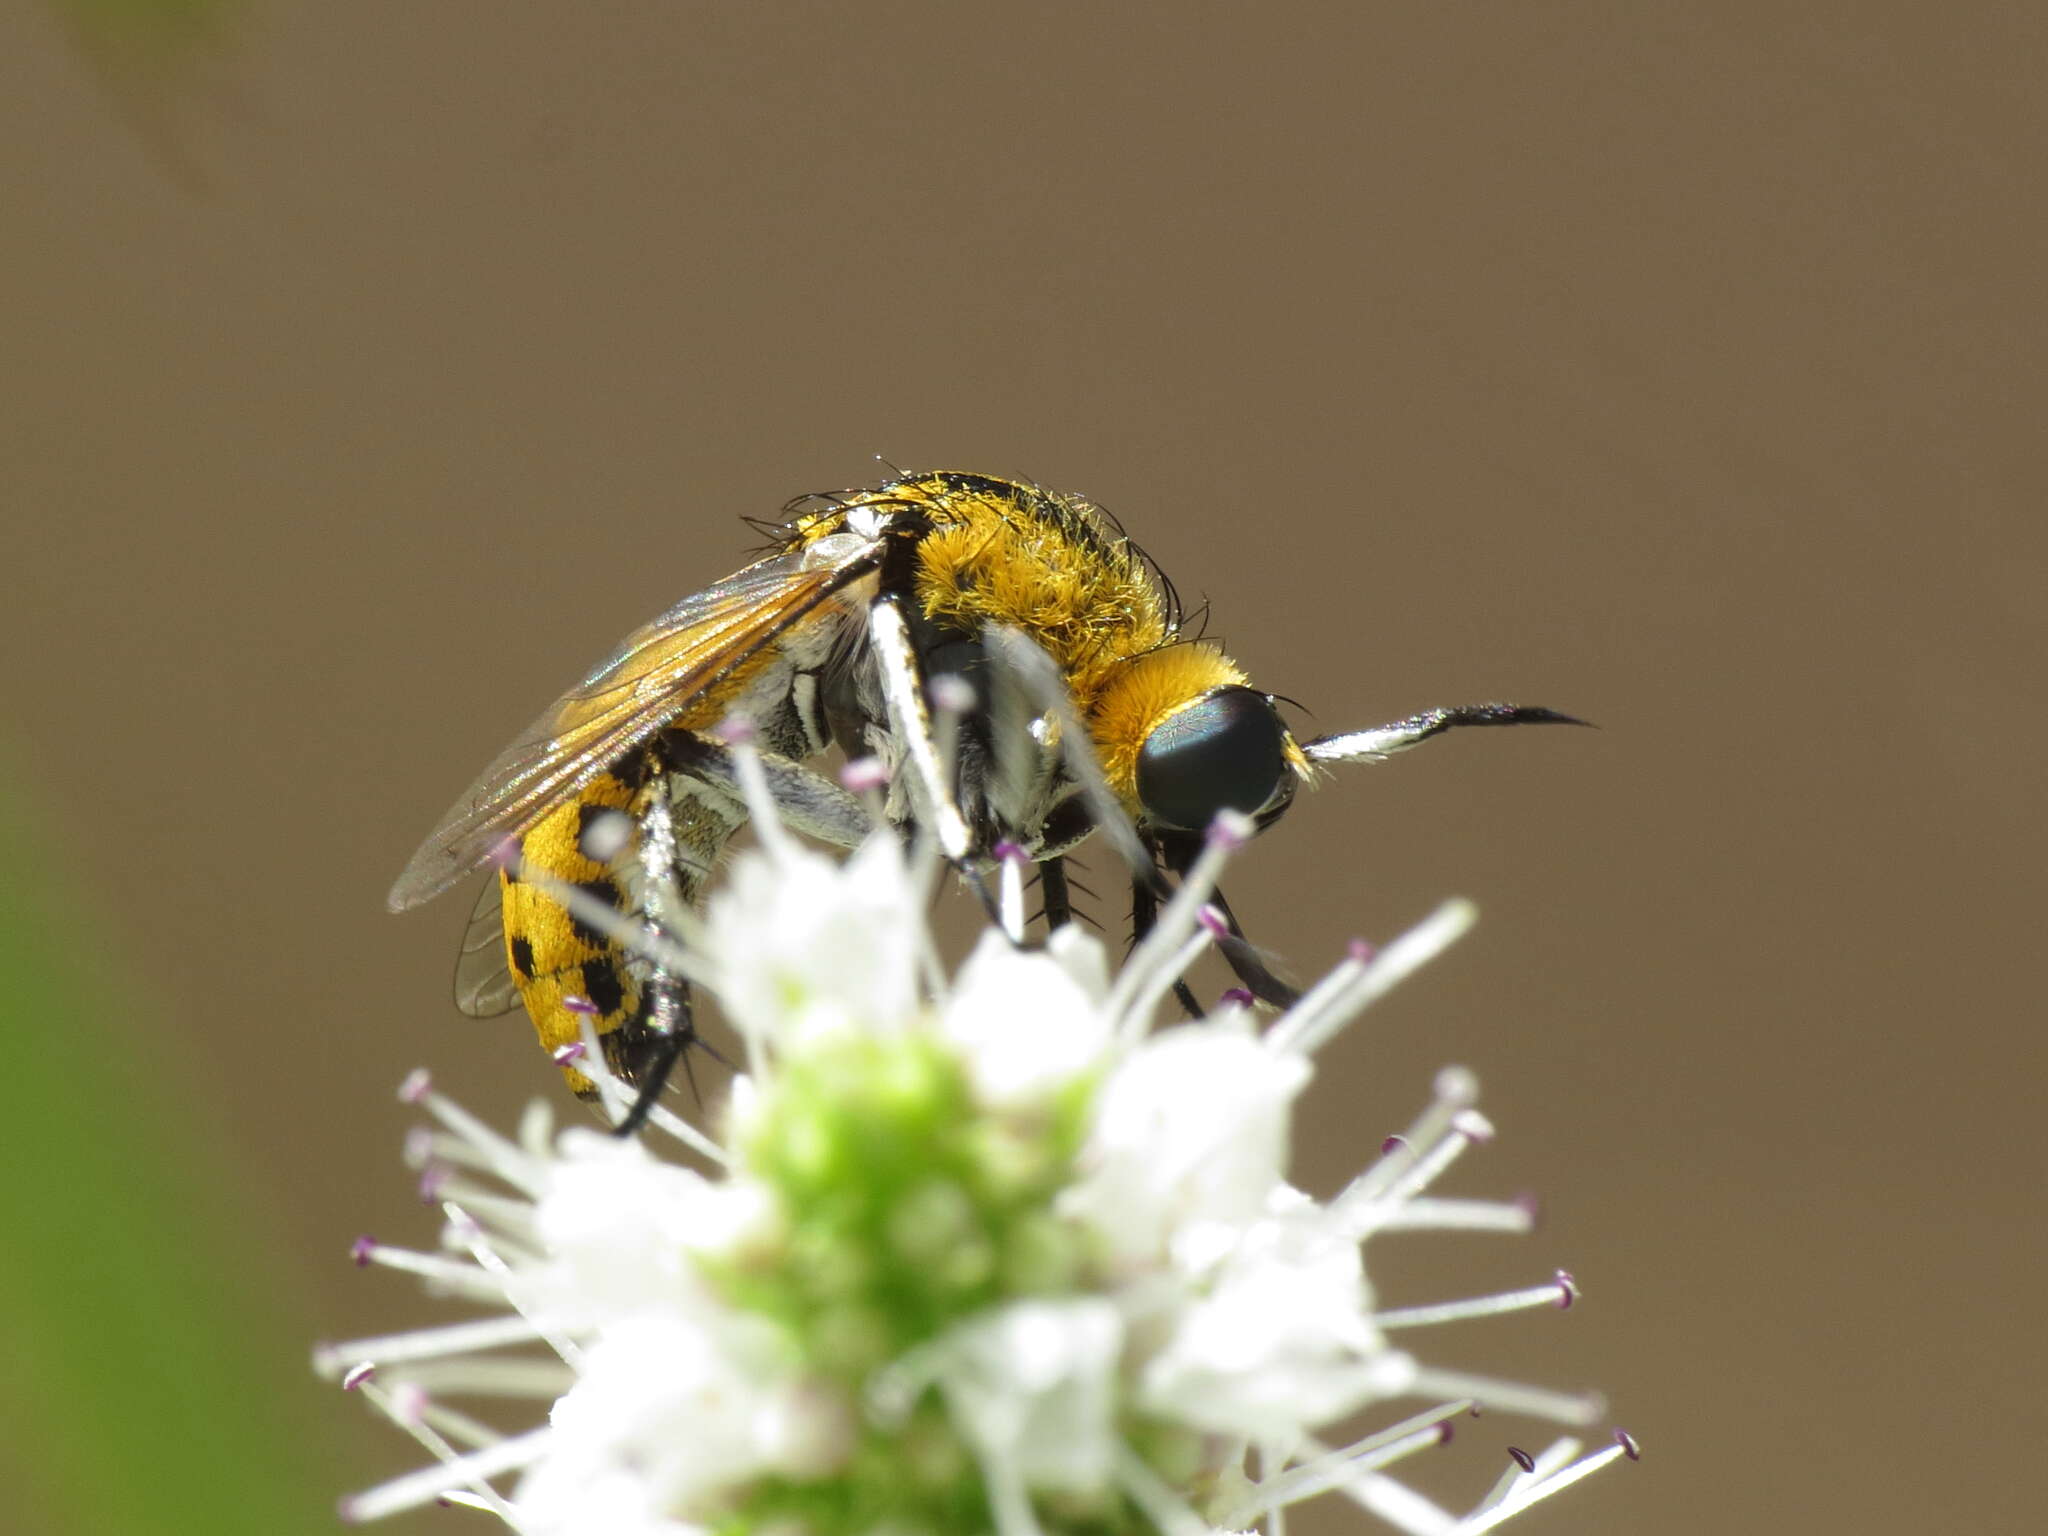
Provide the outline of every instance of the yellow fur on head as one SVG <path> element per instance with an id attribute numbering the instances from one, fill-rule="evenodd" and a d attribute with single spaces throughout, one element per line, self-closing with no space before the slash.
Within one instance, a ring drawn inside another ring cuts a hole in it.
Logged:
<path id="1" fill-rule="evenodd" d="M 1108 783 L 1134 814 L 1139 808 L 1136 777 L 1138 754 L 1153 731 L 1163 722 L 1199 701 L 1214 689 L 1246 684 L 1244 673 L 1213 645 L 1199 642 L 1152 651 L 1127 660 L 1109 673 L 1087 718 Z"/>

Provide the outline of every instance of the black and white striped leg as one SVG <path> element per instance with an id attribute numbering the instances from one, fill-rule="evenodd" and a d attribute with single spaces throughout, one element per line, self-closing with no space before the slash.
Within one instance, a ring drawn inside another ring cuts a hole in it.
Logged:
<path id="1" fill-rule="evenodd" d="M 643 981 L 638 1015 L 621 1029 L 633 1032 L 620 1043 L 620 1068 L 638 1085 L 634 1103 L 613 1132 L 624 1138 L 636 1134 L 648 1117 L 680 1060 L 689 1074 L 687 1051 L 703 1044 L 695 1031 L 688 981 L 656 963 Z M 681 856 L 666 788 L 658 785 L 639 816 L 638 856 L 641 866 L 641 919 L 653 943 L 672 938 L 675 916 L 686 900 L 680 885 Z"/>

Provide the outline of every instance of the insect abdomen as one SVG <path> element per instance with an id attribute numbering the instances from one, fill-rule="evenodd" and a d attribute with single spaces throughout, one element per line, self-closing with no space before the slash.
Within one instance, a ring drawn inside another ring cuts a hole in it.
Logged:
<path id="1" fill-rule="evenodd" d="M 621 1030 L 629 1030 L 641 1004 L 639 978 L 621 943 L 578 919 L 536 881 L 543 879 L 573 885 L 625 918 L 629 908 L 615 860 L 592 858 L 584 841 L 611 816 L 632 814 L 638 786 L 614 773 L 603 773 L 590 780 L 578 797 L 545 816 L 520 839 L 520 871 L 505 870 L 500 877 L 507 964 L 544 1049 L 551 1054 L 579 1038 L 585 1015 L 571 1000 L 595 1010 L 589 1017 L 611 1058 Z M 592 1097 L 595 1088 L 583 1073 L 565 1066 L 563 1075 L 578 1096 Z"/>
<path id="2" fill-rule="evenodd" d="M 594 777 L 573 800 L 542 818 L 521 840 L 519 873 L 501 873 L 502 917 L 508 966 L 544 1050 L 551 1054 L 580 1038 L 586 1016 L 594 1026 L 612 1073 L 627 1083 L 637 1082 L 660 1050 L 664 1026 L 658 1018 L 654 963 L 611 934 L 580 920 L 545 885 L 554 882 L 572 885 L 628 922 L 641 925 L 651 918 L 645 827 L 654 796 L 663 800 L 671 845 L 661 875 L 679 902 L 694 908 L 727 843 L 746 818 L 739 801 L 723 790 L 665 766 L 666 754 L 657 749 Z M 594 1098 L 597 1090 L 584 1073 L 565 1065 L 564 1078 L 579 1097 Z M 620 815 L 629 835 L 620 847 Z M 672 977 L 662 985 L 681 987 Z"/>

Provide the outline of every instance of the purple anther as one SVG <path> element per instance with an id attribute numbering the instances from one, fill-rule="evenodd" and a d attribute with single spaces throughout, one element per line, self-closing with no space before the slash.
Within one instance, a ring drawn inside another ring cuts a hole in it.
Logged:
<path id="1" fill-rule="evenodd" d="M 586 1051 L 584 1043 L 580 1040 L 566 1043 L 555 1050 L 551 1055 L 551 1061 L 558 1066 L 569 1066 L 582 1059 Z"/>
<path id="2" fill-rule="evenodd" d="M 1226 807 L 1217 813 L 1206 831 L 1206 839 L 1208 846 L 1226 851 L 1235 851 L 1249 841 L 1256 831 L 1256 822 L 1242 812 Z"/>
<path id="3" fill-rule="evenodd" d="M 948 673 L 931 678 L 926 691 L 933 707 L 942 712 L 964 717 L 972 712 L 976 705 L 976 692 L 964 677 Z"/>
<path id="4" fill-rule="evenodd" d="M 372 1236 L 366 1234 L 356 1238 L 350 1247 L 351 1261 L 358 1267 L 368 1267 L 378 1245 L 377 1240 Z"/>
<path id="5" fill-rule="evenodd" d="M 365 1361 L 352 1366 L 346 1370 L 340 1379 L 341 1390 L 353 1391 L 374 1380 L 377 1368 L 374 1363 Z"/>
<path id="6" fill-rule="evenodd" d="M 567 995 L 562 1000 L 562 1005 L 565 1010 L 575 1014 L 594 1016 L 601 1014 L 602 1010 L 589 998 L 579 995 Z"/>
<path id="7" fill-rule="evenodd" d="M 751 745 L 757 736 L 757 728 L 752 719 L 743 715 L 735 714 L 726 717 L 716 728 L 715 735 L 726 744 L 732 746 Z"/>
<path id="8" fill-rule="evenodd" d="M 1409 1144 L 1406 1138 L 1399 1134 L 1392 1134 L 1383 1139 L 1380 1150 L 1383 1156 L 1390 1156 L 1409 1150 Z"/>
<path id="9" fill-rule="evenodd" d="M 1634 1461 L 1640 1461 L 1640 1446 L 1632 1435 L 1624 1429 L 1616 1428 L 1613 1432 L 1613 1441 L 1622 1448 L 1627 1459 Z"/>
<path id="10" fill-rule="evenodd" d="M 403 1141 L 403 1157 L 407 1166 L 417 1168 L 422 1167 L 432 1159 L 436 1133 L 426 1126 L 416 1126 L 409 1129 Z"/>
<path id="11" fill-rule="evenodd" d="M 1558 1306 L 1560 1310 L 1569 1310 L 1578 1298 L 1579 1292 L 1574 1276 L 1566 1270 L 1560 1269 L 1555 1272 L 1555 1280 L 1559 1289 Z"/>
<path id="12" fill-rule="evenodd" d="M 1478 1111 L 1469 1108 L 1460 1111 L 1453 1116 L 1451 1124 L 1453 1131 L 1474 1143 L 1483 1144 L 1491 1141 L 1496 1133 L 1490 1121 Z"/>
<path id="13" fill-rule="evenodd" d="M 1454 1437 L 1454 1421 L 1446 1420 L 1435 1426 L 1437 1433 L 1437 1443 L 1441 1445 L 1450 1443 Z"/>
<path id="14" fill-rule="evenodd" d="M 449 1178 L 449 1171 L 446 1165 L 438 1162 L 423 1167 L 417 1186 L 419 1199 L 423 1204 L 432 1205 L 438 1203 L 441 1191 Z"/>
<path id="15" fill-rule="evenodd" d="M 1541 1200 L 1534 1192 L 1524 1192 L 1513 1197 L 1511 1204 L 1525 1213 L 1533 1230 L 1540 1224 L 1543 1214 Z"/>
<path id="16" fill-rule="evenodd" d="M 1353 962 L 1362 965 L 1370 964 L 1376 953 L 1375 946 L 1363 938 L 1354 938 L 1347 943 L 1346 950 L 1347 958 Z"/>
<path id="17" fill-rule="evenodd" d="M 1197 913 L 1198 924 L 1208 935 L 1212 941 L 1220 942 L 1231 934 L 1230 924 L 1221 910 L 1212 904 L 1204 904 Z"/>
<path id="18" fill-rule="evenodd" d="M 992 851 L 994 858 L 1002 863 L 1029 863 L 1029 856 L 1021 844 L 1013 840 L 1005 838 L 997 842 Z"/>
<path id="19" fill-rule="evenodd" d="M 424 1067 L 410 1072 L 402 1082 L 398 1093 L 399 1101 L 410 1105 L 420 1103 L 431 1090 L 432 1082 L 430 1073 Z"/>
<path id="20" fill-rule="evenodd" d="M 1228 1007 L 1249 1008 L 1255 1004 L 1255 996 L 1247 989 L 1240 987 L 1232 987 L 1221 993 L 1218 999 L 1218 1008 Z"/>
<path id="21" fill-rule="evenodd" d="M 881 759 L 873 756 L 866 756 L 848 761 L 840 770 L 839 781 L 842 787 L 852 793 L 859 794 L 881 790 L 889 781 L 888 769 Z"/>
<path id="22" fill-rule="evenodd" d="M 521 861 L 521 845 L 517 836 L 507 835 L 493 843 L 487 856 L 487 863 L 500 870 L 511 869 Z"/>
<path id="23" fill-rule="evenodd" d="M 1535 1460 L 1530 1454 L 1518 1447 L 1511 1445 L 1506 1448 L 1509 1456 L 1521 1470 L 1525 1474 L 1533 1473 L 1535 1466 Z"/>

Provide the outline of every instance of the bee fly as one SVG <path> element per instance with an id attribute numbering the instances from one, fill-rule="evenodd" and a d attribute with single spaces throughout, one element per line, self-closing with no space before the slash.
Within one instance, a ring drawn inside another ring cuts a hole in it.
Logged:
<path id="1" fill-rule="evenodd" d="M 889 770 L 888 820 L 923 830 L 962 871 L 980 871 L 1007 840 L 1038 866 L 1049 928 L 1073 915 L 1062 857 L 1100 828 L 1132 864 L 1133 930 L 1148 930 L 1169 875 L 1185 874 L 1216 814 L 1232 808 L 1263 828 L 1279 818 L 1318 764 L 1384 758 L 1452 727 L 1576 721 L 1547 709 L 1498 704 L 1433 709 L 1380 727 L 1297 742 L 1274 705 L 1216 645 L 1187 636 L 1173 587 L 1107 515 L 1080 496 L 966 472 L 931 472 L 790 503 L 764 558 L 679 603 L 633 635 L 504 749 L 429 835 L 388 896 L 394 912 L 426 902 L 511 847 L 518 851 L 477 904 L 457 967 L 457 1005 L 479 1017 L 524 1005 L 550 1053 L 577 1039 L 591 1016 L 611 1072 L 641 1087 L 636 1122 L 694 1036 L 687 982 L 570 912 L 538 874 L 658 930 L 665 885 L 694 904 L 746 810 L 720 724 L 750 721 L 778 810 L 791 828 L 846 847 L 872 829 L 862 801 L 804 764 L 830 748 L 878 757 Z M 974 681 L 979 700 L 943 751 L 932 729 L 925 685 L 950 673 Z M 1261 965 L 1226 908 L 1225 957 L 1253 994 L 1284 1006 L 1295 994 Z M 571 1088 L 594 1097 L 589 1078 L 565 1066 Z"/>

